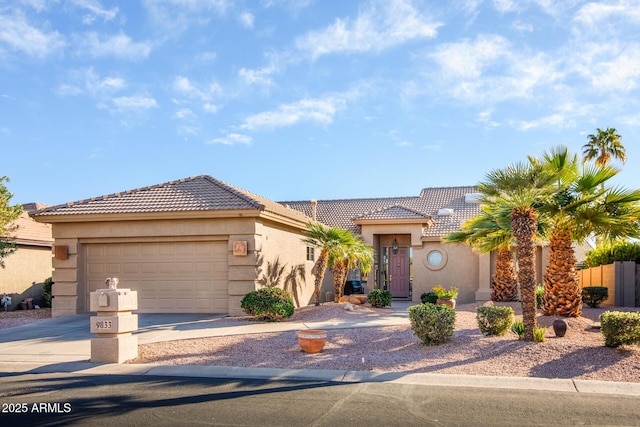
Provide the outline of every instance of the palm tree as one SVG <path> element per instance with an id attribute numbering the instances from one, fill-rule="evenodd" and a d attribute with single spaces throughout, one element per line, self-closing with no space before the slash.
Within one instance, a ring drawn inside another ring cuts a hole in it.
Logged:
<path id="1" fill-rule="evenodd" d="M 478 189 L 484 195 L 482 203 L 489 206 L 497 217 L 510 217 L 511 233 L 516 242 L 516 256 L 518 268 L 517 275 L 521 293 L 521 300 L 526 341 L 533 341 L 533 333 L 536 326 L 536 318 L 537 312 L 535 290 L 536 286 L 535 263 L 535 241 L 538 231 L 538 213 L 535 207 L 546 200 L 549 196 L 550 185 L 555 181 L 556 176 L 549 173 L 549 169 L 531 161 L 527 163 L 518 163 L 501 170 L 494 170 L 488 173 L 485 181 L 479 184 Z"/>
<path id="2" fill-rule="evenodd" d="M 597 133 L 588 135 L 588 143 L 583 146 L 583 163 L 595 159 L 596 166 L 606 166 L 612 158 L 620 161 L 626 163 L 626 151 L 620 140 L 621 136 L 617 134 L 616 128 L 608 128 L 604 131 L 598 128 Z"/>
<path id="3" fill-rule="evenodd" d="M 306 236 L 302 241 L 312 246 L 320 249 L 320 253 L 312 270 L 312 274 L 315 276 L 314 283 L 315 304 L 317 307 L 320 303 L 320 292 L 330 255 L 334 258 L 336 251 L 341 251 L 343 243 L 348 239 L 349 232 L 345 230 L 335 227 L 329 228 L 317 223 L 308 223 L 307 228 Z"/>
<path id="4" fill-rule="evenodd" d="M 341 246 L 337 247 L 329 253 L 328 264 L 333 270 L 334 298 L 334 302 L 338 302 L 343 294 L 349 270 L 351 270 L 359 267 L 362 274 L 365 274 L 369 272 L 373 263 L 373 249 L 360 236 L 356 236 L 348 231 L 343 238 Z"/>
<path id="5" fill-rule="evenodd" d="M 581 315 L 582 300 L 577 271 L 577 263 L 572 245 L 574 241 L 581 242 L 594 232 L 610 240 L 638 236 L 640 213 L 640 190 L 633 191 L 620 188 L 600 190 L 601 185 L 618 172 L 608 167 L 604 167 L 594 171 L 585 171 L 556 205 L 549 206 L 556 212 L 551 212 L 553 224 L 550 242 L 549 262 L 544 275 L 545 292 L 543 298 L 543 314 L 576 317 Z"/>
<path id="6" fill-rule="evenodd" d="M 487 205 L 481 207 L 481 213 L 462 224 L 460 231 L 453 232 L 444 237 L 443 242 L 448 243 L 466 243 L 473 247 L 481 253 L 487 253 L 496 250 L 497 254 L 495 271 L 491 283 L 491 300 L 500 302 L 509 301 L 517 301 L 518 293 L 517 279 L 513 262 L 511 225 L 509 218 L 497 218 Z"/>

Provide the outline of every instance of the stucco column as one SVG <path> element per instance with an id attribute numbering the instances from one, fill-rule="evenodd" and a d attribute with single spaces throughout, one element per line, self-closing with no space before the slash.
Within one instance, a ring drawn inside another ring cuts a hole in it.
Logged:
<path id="1" fill-rule="evenodd" d="M 491 258 L 490 253 L 479 255 L 478 284 L 478 289 L 475 294 L 476 301 L 487 301 L 491 300 L 491 291 L 490 287 L 491 281 L 491 266 L 490 262 Z"/>

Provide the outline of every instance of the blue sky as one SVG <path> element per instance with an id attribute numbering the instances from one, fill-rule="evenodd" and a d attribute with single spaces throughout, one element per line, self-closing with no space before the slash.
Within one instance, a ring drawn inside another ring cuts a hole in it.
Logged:
<path id="1" fill-rule="evenodd" d="M 504 0 L 415 1 L 405 0 L 358 1 L 316 0 L 160 0 L 118 2 L 94 0 L 0 1 L 0 143 L 4 153 L 0 175 L 9 175 L 13 202 L 59 204 L 205 173 L 275 201 L 415 195 L 424 187 L 474 185 L 491 171 L 563 143 L 578 153 L 596 128 L 616 127 L 627 150 L 628 160 L 616 182 L 627 187 L 640 187 L 640 1 Z"/>

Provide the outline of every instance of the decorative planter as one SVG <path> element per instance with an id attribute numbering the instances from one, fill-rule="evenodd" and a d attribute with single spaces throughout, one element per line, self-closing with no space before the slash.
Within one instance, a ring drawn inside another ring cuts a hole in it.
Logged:
<path id="1" fill-rule="evenodd" d="M 562 319 L 555 319 L 552 325 L 554 332 L 557 337 L 563 337 L 565 334 L 568 327 L 568 325 L 566 321 Z"/>
<path id="2" fill-rule="evenodd" d="M 298 341 L 301 348 L 304 352 L 311 353 L 317 353 L 322 351 L 326 343 L 327 339 L 327 335 L 325 330 L 310 330 L 301 330 L 297 332 L 298 337 Z"/>
<path id="3" fill-rule="evenodd" d="M 356 298 L 360 301 L 361 304 L 365 304 L 367 301 L 367 295 L 363 294 L 353 294 L 352 296 Z"/>
<path id="4" fill-rule="evenodd" d="M 454 309 L 455 309 L 456 303 L 456 299 L 454 298 L 438 298 L 436 302 L 438 304 L 442 305 L 446 305 Z"/>

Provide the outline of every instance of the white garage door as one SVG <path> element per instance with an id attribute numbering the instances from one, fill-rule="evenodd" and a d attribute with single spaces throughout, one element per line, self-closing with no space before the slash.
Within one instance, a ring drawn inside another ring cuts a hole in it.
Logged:
<path id="1" fill-rule="evenodd" d="M 228 313 L 228 273 L 227 242 L 168 242 L 166 243 L 135 243 L 89 244 L 85 245 L 85 273 L 87 281 L 88 293 L 105 287 L 104 281 L 108 277 L 118 277 L 120 281 L 119 287 L 138 291 L 139 313 Z"/>

